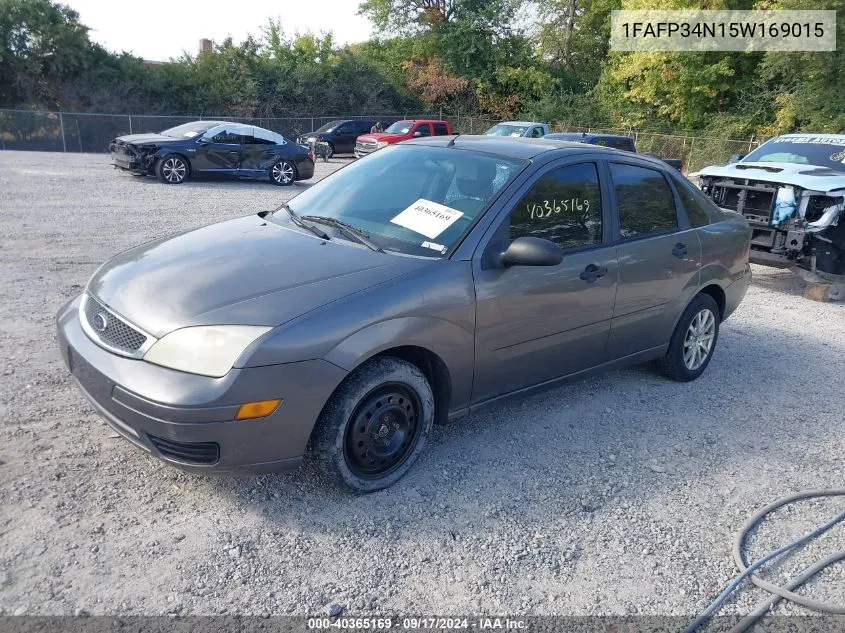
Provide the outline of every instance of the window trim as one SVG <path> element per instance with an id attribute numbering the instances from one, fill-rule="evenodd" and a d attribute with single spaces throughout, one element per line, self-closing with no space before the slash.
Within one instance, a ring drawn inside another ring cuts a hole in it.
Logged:
<path id="1" fill-rule="evenodd" d="M 603 160 L 606 171 L 607 182 L 612 202 L 613 215 L 613 244 L 625 244 L 651 238 L 669 235 L 691 228 L 681 203 L 679 197 L 665 171 L 656 165 L 644 164 L 639 161 L 613 158 L 613 160 Z M 611 164 L 619 164 L 651 170 L 660 173 L 672 196 L 674 203 L 677 226 L 670 229 L 644 234 L 629 238 L 622 238 L 621 233 L 621 222 L 617 198 L 612 178 Z"/>
<path id="2" fill-rule="evenodd" d="M 598 179 L 602 210 L 602 239 L 600 243 L 567 249 L 562 249 L 565 256 L 615 246 L 611 239 L 611 228 L 610 224 L 613 217 L 610 210 L 610 202 L 602 168 L 603 158 L 592 153 L 555 159 L 544 165 L 515 188 L 502 203 L 494 218 L 487 227 L 478 242 L 473 254 L 473 259 L 477 259 L 482 266 L 489 257 L 488 251 L 496 235 L 509 215 L 526 194 L 539 180 L 555 170 L 585 163 L 594 163 Z"/>

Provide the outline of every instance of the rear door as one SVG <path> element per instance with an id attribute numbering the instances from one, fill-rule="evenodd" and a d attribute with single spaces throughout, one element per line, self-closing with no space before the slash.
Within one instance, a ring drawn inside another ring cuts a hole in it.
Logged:
<path id="1" fill-rule="evenodd" d="M 232 174 L 236 173 L 239 165 L 242 142 L 244 137 L 251 134 L 252 127 L 233 123 L 218 126 L 209 130 L 197 144 L 192 164 L 192 170 L 207 173 Z"/>
<path id="2" fill-rule="evenodd" d="M 616 289 L 617 270 L 615 247 L 610 242 L 608 199 L 600 184 L 599 162 L 590 160 L 554 162 L 516 192 L 479 247 L 473 266 L 476 291 L 476 367 L 474 377 L 473 402 L 477 403 L 603 363 Z M 564 250 L 563 262 L 556 266 L 514 266 L 503 269 L 497 258 L 515 238 L 530 236 L 552 240 Z"/>
<path id="3" fill-rule="evenodd" d="M 613 228 L 618 253 L 619 281 L 608 343 L 608 352 L 611 358 L 620 358 L 668 343 L 677 319 L 698 288 L 701 257 L 701 246 L 696 230 L 690 226 L 663 170 L 643 163 L 613 160 L 606 163 L 614 207 Z"/>
<path id="4" fill-rule="evenodd" d="M 268 171 L 278 153 L 278 143 L 285 143 L 284 138 L 279 135 L 260 128 L 252 127 L 249 134 L 244 134 L 242 141 L 241 157 L 238 169 L 238 173 L 249 176 L 255 176 Z"/>

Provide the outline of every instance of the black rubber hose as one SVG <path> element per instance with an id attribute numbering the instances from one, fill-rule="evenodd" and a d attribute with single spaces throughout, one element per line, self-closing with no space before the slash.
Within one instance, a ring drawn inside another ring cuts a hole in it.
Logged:
<path id="1" fill-rule="evenodd" d="M 845 510 L 831 520 L 807 534 L 759 559 L 750 565 L 746 561 L 743 549 L 747 534 L 768 515 L 775 510 L 796 501 L 823 497 L 840 496 L 845 497 L 845 489 L 831 489 L 800 492 L 780 499 L 758 511 L 749 519 L 737 533 L 734 541 L 733 556 L 740 573 L 712 603 L 685 629 L 683 633 L 692 633 L 711 617 L 718 608 L 741 583 L 744 579 L 749 578 L 757 586 L 771 593 L 772 597 L 762 602 L 733 628 L 730 633 L 741 633 L 751 626 L 775 604 L 783 598 L 806 608 L 824 613 L 837 614 L 845 614 L 845 606 L 826 603 L 798 594 L 793 591 L 822 570 L 836 562 L 845 559 L 845 550 L 834 553 L 808 568 L 784 587 L 766 581 L 754 575 L 755 571 L 771 560 L 823 534 L 845 519 Z"/>

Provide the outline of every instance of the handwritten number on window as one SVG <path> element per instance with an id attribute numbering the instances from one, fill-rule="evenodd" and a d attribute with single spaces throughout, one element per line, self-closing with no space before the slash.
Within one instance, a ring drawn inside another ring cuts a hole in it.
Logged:
<path id="1" fill-rule="evenodd" d="M 590 208 L 590 201 L 576 198 L 557 200 L 558 199 L 545 200 L 540 203 L 527 203 L 526 208 L 529 211 L 531 219 L 547 218 L 554 214 L 558 214 L 562 212 L 567 213 L 571 211 L 585 212 L 589 212 Z"/>

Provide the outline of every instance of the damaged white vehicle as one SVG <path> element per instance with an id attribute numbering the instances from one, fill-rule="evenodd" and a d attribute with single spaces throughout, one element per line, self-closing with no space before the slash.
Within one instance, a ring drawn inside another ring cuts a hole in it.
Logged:
<path id="1" fill-rule="evenodd" d="M 738 212 L 745 216 L 752 229 L 751 260 L 757 263 L 786 266 L 797 263 L 803 267 L 833 274 L 845 274 L 845 134 L 788 134 L 770 139 L 741 160 L 724 166 L 710 166 L 691 176 L 700 177 L 700 188 L 722 208 Z"/>

